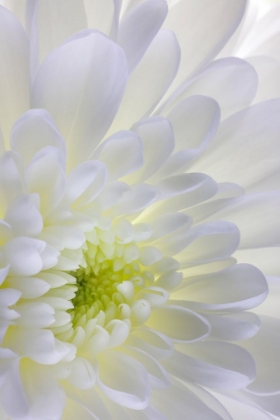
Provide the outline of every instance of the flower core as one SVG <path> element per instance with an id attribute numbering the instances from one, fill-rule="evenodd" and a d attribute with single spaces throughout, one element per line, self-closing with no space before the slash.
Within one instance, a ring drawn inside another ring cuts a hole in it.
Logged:
<path id="1" fill-rule="evenodd" d="M 111 244 L 106 243 L 98 238 L 94 244 L 89 240 L 85 243 L 83 262 L 77 270 L 70 273 L 76 279 L 76 283 L 73 287 L 76 289 L 75 296 L 72 300 L 73 308 L 69 310 L 72 320 L 73 327 L 81 326 L 91 319 L 97 318 L 97 323 L 105 325 L 114 319 L 126 320 L 130 319 L 135 324 L 142 323 L 143 310 L 146 312 L 145 319 L 150 315 L 150 308 L 148 302 L 144 302 L 140 295 L 142 290 L 154 282 L 154 276 L 152 272 L 148 270 L 138 261 L 139 255 L 139 249 L 135 242 L 131 242 L 127 244 L 120 244 L 119 242 L 110 240 Z M 104 240 L 104 230 L 102 234 Z M 141 314 L 137 314 L 140 310 Z"/>

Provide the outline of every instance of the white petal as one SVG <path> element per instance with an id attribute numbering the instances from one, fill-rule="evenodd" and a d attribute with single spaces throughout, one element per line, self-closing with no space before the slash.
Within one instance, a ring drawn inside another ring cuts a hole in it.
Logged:
<path id="1" fill-rule="evenodd" d="M 8 242 L 3 249 L 3 253 L 4 257 L 10 264 L 10 274 L 15 276 L 19 275 L 26 276 L 31 276 L 36 274 L 42 269 L 43 265 L 41 254 L 45 248 L 46 244 L 42 241 L 37 240 L 26 237 L 17 237 Z"/>
<path id="2" fill-rule="evenodd" d="M 192 311 L 182 307 L 174 305 L 153 309 L 151 315 L 146 323 L 147 326 L 166 335 L 171 338 L 176 342 L 192 342 L 206 337 L 210 331 L 210 326 L 206 320 L 200 315 Z"/>
<path id="3" fill-rule="evenodd" d="M 254 57 L 246 58 L 246 61 L 250 63 L 255 69 L 257 73 L 259 82 L 258 87 L 257 93 L 254 99 L 255 104 L 256 103 L 278 97 L 280 96 L 280 83 L 278 75 L 280 70 L 280 66 L 279 62 L 274 59 L 270 57 L 264 56 L 258 56 Z"/>
<path id="4" fill-rule="evenodd" d="M 217 315 L 203 315 L 209 322 L 211 326 L 211 333 L 209 337 L 214 340 L 237 341 L 246 340 L 257 334 L 259 330 L 261 323 L 259 319 L 255 314 L 247 312 L 240 312 L 242 313 L 231 314 L 230 317 Z"/>
<path id="5" fill-rule="evenodd" d="M 0 219 L 0 242 L 1 246 L 3 245 L 13 237 L 13 234 L 11 226 L 6 222 L 4 220 Z"/>
<path id="6" fill-rule="evenodd" d="M 53 324 L 55 320 L 54 315 L 55 310 L 49 305 L 41 302 L 29 302 L 27 303 L 21 303 L 15 306 L 15 310 L 20 314 L 20 318 L 17 321 L 17 325 L 23 326 L 25 328 L 45 328 Z"/>
<path id="7" fill-rule="evenodd" d="M 254 55 L 257 56 L 267 55 L 269 57 L 279 60 L 279 8 L 275 4 L 276 8 L 271 8 L 271 10 L 255 23 L 245 40 L 243 41 L 238 50 L 238 54 L 242 56 Z"/>
<path id="8" fill-rule="evenodd" d="M 279 307 L 280 285 L 280 277 L 274 277 L 266 276 L 267 282 L 268 282 L 269 292 L 267 299 L 257 308 L 256 307 L 255 312 L 258 315 L 263 315 L 272 317 L 279 318 Z M 276 264 L 279 271 L 279 265 L 278 261 L 279 255 L 279 248 L 275 248 L 277 252 L 277 256 L 275 259 L 275 266 Z M 268 248 L 269 251 L 272 250 Z"/>
<path id="9" fill-rule="evenodd" d="M 103 353 L 98 358 L 99 371 L 98 380 L 98 385 L 107 396 L 115 402 L 129 408 L 136 409 L 144 409 L 148 404 L 150 392 L 148 382 L 148 375 L 142 364 L 141 364 L 134 359 L 119 352 L 109 352 Z"/>
<path id="10" fill-rule="evenodd" d="M 240 234 L 236 225 L 225 221 L 218 221 L 220 220 L 201 224 L 192 228 L 186 238 L 185 244 L 186 249 L 181 252 L 177 257 L 182 267 L 197 265 L 219 260 L 222 260 L 230 257 L 237 248 L 240 240 Z"/>
<path id="11" fill-rule="evenodd" d="M 127 338 L 130 330 L 127 324 L 121 320 L 115 319 L 111 321 L 106 325 L 106 330 L 109 332 L 110 336 L 110 340 L 108 344 L 108 348 L 118 347 L 119 346 L 123 344 Z"/>
<path id="12" fill-rule="evenodd" d="M 1 201 L 0 205 L 1 213 L 4 214 L 9 203 L 19 195 L 23 194 L 23 185 L 22 178 L 23 172 L 22 163 L 19 159 L 17 155 L 12 152 L 6 152 L 1 156 L 0 161 L 0 191 Z"/>
<path id="13" fill-rule="evenodd" d="M 134 128 L 140 136 L 143 145 L 144 163 L 143 167 L 134 174 L 131 174 L 127 180 L 131 183 L 138 182 L 142 182 L 151 177 L 154 173 L 158 171 L 172 153 L 175 145 L 175 141 L 172 128 L 168 120 L 161 117 L 152 117 L 140 121 Z"/>
<path id="14" fill-rule="evenodd" d="M 120 131 L 103 142 L 99 147 L 94 154 L 98 159 L 106 164 L 109 174 L 109 181 L 114 181 L 139 169 L 143 164 L 143 149 L 141 140 L 136 134 L 130 131 Z M 130 177 L 128 177 L 129 181 Z"/>
<path id="15" fill-rule="evenodd" d="M 87 27 L 87 22 L 83 2 L 78 0 L 64 0 L 57 2 L 46 2 L 43 0 L 38 0 L 36 8 L 36 13 L 33 19 L 37 29 L 38 35 L 39 57 L 39 63 L 41 63 L 46 56 L 54 49 L 65 41 L 69 37 L 73 34 Z"/>
<path id="16" fill-rule="evenodd" d="M 268 394 L 275 393 L 280 391 L 280 379 L 278 374 L 280 340 L 278 334 L 280 322 L 278 319 L 267 317 L 260 317 L 261 321 L 261 327 L 258 334 L 250 339 L 243 342 L 242 345 L 244 347 L 251 353 L 255 360 L 257 368 L 257 379 L 249 386 L 249 390 L 257 394 Z"/>
<path id="17" fill-rule="evenodd" d="M 57 264 L 59 255 L 59 251 L 56 249 L 52 247 L 47 244 L 45 248 L 41 254 L 42 261 L 43 265 L 42 269 L 45 270 L 47 270 L 53 267 Z"/>
<path id="18" fill-rule="evenodd" d="M 8 288 L 5 288 L 0 290 L 0 302 L 1 306 L 6 307 L 13 305 L 18 301 L 21 296 L 21 292 L 20 291 Z"/>
<path id="19" fill-rule="evenodd" d="M 57 269 L 55 270 L 66 271 L 70 271 L 77 270 L 82 261 L 82 257 L 81 253 L 76 251 L 81 251 L 79 250 L 74 250 L 64 249 L 60 254 L 58 258 L 58 261 L 55 267 Z"/>
<path id="20" fill-rule="evenodd" d="M 126 15 L 121 22 L 118 37 L 118 41 L 124 50 L 127 56 L 129 68 L 131 72 L 141 59 L 148 47 L 159 30 L 166 16 L 168 11 L 166 2 L 163 0 L 147 0 L 134 7 L 131 12 Z"/>
<path id="21" fill-rule="evenodd" d="M 200 155 L 213 139 L 219 126 L 220 118 L 220 109 L 218 104 L 214 99 L 199 95 L 195 95 L 180 102 L 174 107 L 170 111 L 167 116 L 172 125 L 176 142 L 175 154 L 172 155 L 157 175 L 157 179 L 168 176 L 179 171 L 184 173 L 184 169 L 189 166 L 192 161 Z"/>
<path id="22" fill-rule="evenodd" d="M 142 328 L 137 328 L 132 331 L 127 340 L 126 344 L 144 351 L 152 356 L 157 359 L 163 359 L 171 356 L 173 351 L 173 345 L 172 340 L 160 332 Z"/>
<path id="23" fill-rule="evenodd" d="M 279 419 L 280 408 L 279 403 L 279 397 L 280 393 L 275 393 L 277 394 L 267 395 L 261 395 L 249 394 L 247 398 L 251 403 L 251 401 L 257 405 L 257 407 L 262 407 L 263 410 L 258 412 L 258 416 L 259 414 L 261 420 L 268 420 Z M 269 416 L 268 412 L 273 414 L 274 416 Z M 259 417 L 255 417 L 259 420 Z M 279 416 L 277 417 L 273 417 L 275 416 Z"/>
<path id="24" fill-rule="evenodd" d="M 143 288 L 139 294 L 136 296 L 147 301 L 148 301 L 152 309 L 153 308 L 160 307 L 166 303 L 169 297 L 169 293 L 165 290 L 160 287 L 156 286 L 150 286 L 152 287 L 147 287 Z"/>
<path id="25" fill-rule="evenodd" d="M 180 48 L 174 35 L 171 31 L 162 30 L 157 34 L 140 63 L 129 78 L 124 96 L 115 120 L 110 130 L 113 133 L 121 128 L 128 129 L 141 118 L 150 114 L 165 93 L 174 78 L 178 68 L 180 60 Z M 134 101 L 137 97 L 137 103 Z"/>
<path id="26" fill-rule="evenodd" d="M 154 201 L 157 195 L 157 189 L 151 185 L 145 184 L 134 184 L 128 192 L 124 194 L 121 201 L 114 208 L 114 212 L 116 216 L 123 214 L 128 214 L 135 213 L 139 211 L 144 209 Z"/>
<path id="27" fill-rule="evenodd" d="M 29 192 L 32 193 L 37 193 L 40 197 L 40 211 L 43 216 L 47 216 L 61 201 L 65 190 L 65 176 L 63 168 L 63 159 L 59 150 L 51 146 L 48 146 L 37 153 L 27 168 L 25 177 Z"/>
<path id="28" fill-rule="evenodd" d="M 40 197 L 31 194 L 31 195 L 20 196 L 13 201 L 10 205 L 5 215 L 5 219 L 12 227 L 15 236 L 32 236 L 36 237 L 40 234 L 43 228 L 43 220 L 41 215 L 36 205 L 37 198 Z"/>
<path id="29" fill-rule="evenodd" d="M 168 419 L 177 418 L 175 419 L 194 420 L 222 420 L 222 417 L 220 416 L 207 405 L 185 386 L 178 382 L 173 380 L 173 384 L 168 388 L 153 392 L 152 399 L 152 404 Z"/>
<path id="30" fill-rule="evenodd" d="M 164 26 L 173 31 L 178 39 L 181 46 L 182 52 L 181 66 L 176 81 L 176 86 L 186 78 L 191 73 L 199 67 L 203 66 L 206 62 L 211 61 L 227 42 L 238 26 L 244 13 L 246 5 L 246 1 L 242 0 L 235 1 L 234 3 L 228 0 L 221 3 L 219 0 L 214 0 L 211 4 L 206 0 L 198 2 L 195 0 L 179 1 L 171 8 Z"/>
<path id="31" fill-rule="evenodd" d="M 128 185 L 122 182 L 114 181 L 116 182 L 108 183 L 106 186 L 99 196 L 95 199 L 94 203 L 94 208 L 95 208 L 101 212 L 111 208 L 111 207 L 119 202 L 125 193 L 127 193 L 130 189 Z"/>
<path id="32" fill-rule="evenodd" d="M 248 264 L 238 264 L 216 273 L 189 278 L 179 286 L 179 290 L 172 293 L 171 298 L 180 299 L 186 299 L 186 301 L 180 300 L 176 302 L 181 305 L 185 306 L 194 310 L 213 310 L 217 312 L 221 312 L 242 311 L 259 305 L 265 298 L 268 292 L 268 287 L 264 275 L 256 268 Z"/>
<path id="33" fill-rule="evenodd" d="M 85 406 L 85 405 L 77 403 L 76 401 L 69 398 L 67 398 L 67 402 L 61 419 L 64 420 L 75 420 L 78 418 L 85 420 L 100 420 L 100 418 L 95 415 L 93 411 L 89 411 Z M 111 420 L 111 417 L 108 417 L 108 420 Z"/>
<path id="34" fill-rule="evenodd" d="M 152 388 L 167 388 L 170 384 L 169 378 L 167 373 L 160 363 L 154 358 L 147 353 L 135 347 L 126 347 L 128 346 L 122 348 L 122 352 L 134 358 L 142 364 L 146 369 L 149 375 L 149 378 Z"/>
<path id="35" fill-rule="evenodd" d="M 220 114 L 220 110 L 219 106 L 215 100 L 205 96 L 195 95 L 187 98 L 171 109 L 167 116 L 168 120 L 172 123 L 176 140 L 176 151 L 184 149 L 197 149 L 205 147 L 213 138 L 219 126 Z"/>
<path id="36" fill-rule="evenodd" d="M 20 359 L 19 359 L 12 365 L 3 387 L 1 387 L 0 398 L 1 405 L 5 413 L 9 416 L 17 418 L 23 418 L 27 415 L 28 411 L 28 402 L 25 395 L 21 381 L 19 370 L 19 363 Z"/>
<path id="37" fill-rule="evenodd" d="M 247 262 L 256 266 L 267 276 L 265 277 L 272 276 L 280 276 L 280 267 L 278 263 L 279 253 L 279 247 L 264 247 L 266 248 L 245 249 L 237 250 L 234 255 L 239 262 Z"/>
<path id="38" fill-rule="evenodd" d="M 104 164 L 100 162 L 96 161 L 86 161 L 77 166 L 68 174 L 67 178 L 67 182 L 65 196 L 64 201 L 67 203 L 71 203 L 75 202 L 74 207 L 80 207 L 87 204 L 93 200 L 100 192 L 103 188 L 106 181 L 107 175 L 107 170 Z"/>
<path id="39" fill-rule="evenodd" d="M 201 265 L 194 266 L 186 268 L 187 269 L 182 269 L 182 274 L 185 279 L 190 278 L 197 276 L 206 275 L 218 272 L 234 265 L 238 262 L 237 261 L 236 259 L 232 257 L 226 259 L 212 262 Z"/>
<path id="40" fill-rule="evenodd" d="M 14 349 L 23 356 L 25 356 L 40 364 L 52 365 L 57 363 L 65 357 L 70 351 L 70 345 L 67 343 L 63 343 L 54 338 L 53 334 L 50 330 L 27 328 L 15 328 L 9 337 L 8 342 L 10 347 Z"/>
<path id="41" fill-rule="evenodd" d="M 251 355 L 242 348 L 236 345 L 217 341 L 204 341 L 206 342 L 195 343 L 189 346 L 178 346 L 180 351 L 175 351 L 172 357 L 162 363 L 170 373 L 185 381 L 195 382 L 204 386 L 223 390 L 229 390 L 242 388 L 246 386 L 255 379 L 255 364 Z"/>
<path id="42" fill-rule="evenodd" d="M 189 208 L 206 200 L 214 196 L 218 190 L 218 186 L 213 179 L 204 174 L 196 173 L 188 173 L 186 174 L 176 175 L 167 178 L 158 183 L 157 187 L 159 191 L 159 198 L 164 198 L 163 200 L 155 202 L 155 203 L 142 213 L 137 221 L 146 222 L 153 220 L 160 214 L 164 215 L 165 214 L 187 209 L 186 214 L 191 213 Z"/>
<path id="43" fill-rule="evenodd" d="M 193 217 L 194 223 L 198 223 L 212 217 L 215 214 L 214 218 L 217 219 L 216 214 L 220 209 L 224 207 L 228 204 L 234 201 L 235 198 L 243 196 L 245 192 L 243 188 L 236 184 L 228 182 L 230 183 L 224 183 L 216 184 L 216 193 L 211 196 L 206 203 L 202 202 L 192 207 L 187 209 L 187 214 Z"/>
<path id="44" fill-rule="evenodd" d="M 71 166 L 87 159 L 108 129 L 114 117 L 123 93 L 127 75 L 126 60 L 123 51 L 115 44 L 104 36 L 96 32 L 90 32 L 61 46 L 48 56 L 39 69 L 34 84 L 32 98 L 32 106 L 45 108 L 53 115 L 59 129 L 68 143 L 69 161 Z"/>
<path id="45" fill-rule="evenodd" d="M 8 264 L 6 267 L 4 267 L 0 268 L 0 286 L 6 278 L 7 275 L 9 271 L 10 267 Z M 13 286 L 12 287 L 13 289 Z"/>
<path id="46" fill-rule="evenodd" d="M 188 382 L 190 383 L 187 384 L 187 388 L 192 392 L 206 404 L 210 408 L 218 414 L 220 415 L 223 420 L 233 420 L 230 415 L 229 413 L 223 405 L 219 402 L 218 398 L 214 398 L 212 391 L 211 393 L 207 391 L 203 388 L 193 383 Z"/>
<path id="47" fill-rule="evenodd" d="M 64 392 L 55 379 L 48 367 L 38 365 L 24 358 L 21 362 L 21 378 L 23 390 L 28 401 L 29 409 L 28 417 L 34 419 L 46 420 L 60 418 L 65 404 L 65 397 Z M 17 395 L 15 391 L 15 399 L 17 399 Z"/>
<path id="48" fill-rule="evenodd" d="M 151 307 L 148 301 L 143 299 L 138 299 L 132 304 L 131 309 L 131 315 L 130 319 L 132 323 L 132 325 L 136 327 L 141 325 L 146 322 L 149 317 L 150 317 L 151 311 Z"/>
<path id="49" fill-rule="evenodd" d="M 160 217 L 159 217 L 155 224 L 156 228 L 162 228 L 161 229 L 163 234 L 152 243 L 165 255 L 169 255 L 171 256 L 181 251 L 188 243 L 189 232 L 192 224 L 192 220 L 190 217 L 183 215 L 178 216 L 176 221 L 176 214 L 178 215 L 181 213 L 168 213 Z M 156 233 L 160 233 L 160 229 L 157 229 Z M 164 234 L 164 229 L 166 229 L 167 234 Z M 166 223 L 165 227 L 162 226 Z"/>
<path id="50" fill-rule="evenodd" d="M 221 109 L 223 119 L 227 116 L 236 112 L 250 104 L 254 98 L 258 87 L 258 76 L 253 66 L 244 61 L 234 57 L 217 60 L 208 65 L 204 71 L 200 73 L 188 82 L 184 90 L 179 92 L 175 99 L 168 105 L 168 109 L 176 104 L 181 100 L 192 95 L 203 95 L 211 97 L 217 101 Z M 164 112 L 167 111 L 165 106 Z"/>
<path id="51" fill-rule="evenodd" d="M 37 152 L 44 147 L 49 146 L 57 147 L 65 157 L 66 161 L 66 149 L 64 140 L 58 131 L 50 114 L 45 110 L 32 109 L 28 111 L 22 116 L 17 121 L 14 125 L 11 134 L 11 148 L 22 156 L 23 162 L 27 165 Z"/>
<path id="52" fill-rule="evenodd" d="M 162 255 L 162 254 L 157 248 L 150 246 L 145 246 L 147 247 L 142 247 L 140 250 L 140 256 L 139 260 L 141 263 L 142 264 L 146 266 L 149 266 L 153 264 L 157 261 L 161 259 Z"/>
<path id="53" fill-rule="evenodd" d="M 70 375 L 67 379 L 69 383 L 78 388 L 84 390 L 92 388 L 94 386 L 96 379 L 96 375 L 92 366 L 89 361 L 81 357 L 77 357 L 71 364 L 71 371 Z"/>
<path id="54" fill-rule="evenodd" d="M 159 277 L 156 282 L 156 285 L 165 289 L 169 291 L 175 288 L 181 283 L 182 279 L 182 273 L 179 273 L 175 271 L 171 271 L 171 270 Z"/>
<path id="55" fill-rule="evenodd" d="M 0 70 L 0 94 L 1 98 L 0 111 L 0 123 L 3 131 L 6 147 L 9 148 L 9 141 L 10 131 L 13 124 L 18 117 L 29 108 L 29 44 L 27 36 L 22 27 L 15 17 L 6 9 L 1 6 L 0 9 L 0 50 L 2 66 Z"/>
<path id="56" fill-rule="evenodd" d="M 119 5 L 118 0 L 105 0 L 101 2 L 98 0 L 84 0 L 84 4 L 86 12 L 88 24 L 88 27 L 91 28 L 97 29 L 101 32 L 105 33 L 106 35 L 110 36 L 114 39 L 117 35 L 119 15 Z"/>
<path id="57" fill-rule="evenodd" d="M 268 192 L 268 193 L 249 195 L 238 198 L 216 213 L 215 214 L 215 218 L 225 219 L 234 223 L 237 225 L 241 233 L 241 239 L 240 248 L 254 248 L 274 246 L 279 244 L 280 232 L 279 205 L 280 207 L 280 196 L 279 192 Z M 254 222 L 258 219 L 258 223 Z M 252 219 L 252 213 L 254 216 Z"/>
<path id="58" fill-rule="evenodd" d="M 43 237 L 46 241 L 52 237 L 56 238 L 60 245 L 59 249 L 61 250 L 65 248 L 72 249 L 78 249 L 83 245 L 85 241 L 85 237 L 83 232 L 79 228 L 69 225 L 71 226 L 51 226 L 44 228 L 43 234 L 41 236 L 43 240 Z"/>
<path id="59" fill-rule="evenodd" d="M 280 111 L 280 99 L 274 99 L 253 106 L 248 109 L 241 111 L 225 120 L 221 125 L 219 131 L 215 140 L 205 155 L 198 160 L 191 169 L 206 172 L 220 182 L 235 182 L 251 191 L 273 190 L 278 188 L 280 177 L 279 167 L 277 158 L 280 153 L 279 139 L 280 129 L 279 115 Z M 230 160 L 223 157 L 230 155 Z M 249 164 L 250 171 L 247 170 Z"/>
<path id="60" fill-rule="evenodd" d="M 78 415 L 80 419 L 87 420 L 100 420 L 104 419 L 109 420 L 113 420 L 107 408 L 107 400 L 105 404 L 99 394 L 95 389 L 85 390 L 80 391 L 72 387 L 66 387 L 67 395 L 79 404 L 71 405 L 68 410 L 68 399 L 65 412 L 65 418 L 63 415 L 63 420 L 76 420 Z M 79 409 L 84 408 L 81 410 Z"/>
<path id="61" fill-rule="evenodd" d="M 95 328 L 93 333 L 91 337 L 86 344 L 86 351 L 89 351 L 94 354 L 97 354 L 101 352 L 107 348 L 110 340 L 110 336 L 108 332 L 103 328 L 98 325 Z"/>
<path id="62" fill-rule="evenodd" d="M 227 396 L 219 394 L 220 395 L 216 394 L 217 399 L 223 404 L 230 414 L 232 420 L 249 419 L 251 418 L 255 420 L 276 420 L 276 418 L 271 416 L 267 412 L 262 410 L 256 406 L 255 407 L 248 402 L 248 400 L 244 403 L 237 400 L 236 398 L 232 399 Z M 258 403 L 257 401 L 258 407 L 260 404 L 260 399 L 262 398 L 258 397 Z"/>

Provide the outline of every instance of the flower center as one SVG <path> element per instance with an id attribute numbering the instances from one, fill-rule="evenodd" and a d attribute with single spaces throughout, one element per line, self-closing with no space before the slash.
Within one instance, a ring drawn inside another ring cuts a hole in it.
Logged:
<path id="1" fill-rule="evenodd" d="M 72 300 L 73 308 L 69 310 L 72 320 L 72 325 L 74 329 L 78 326 L 84 326 L 90 319 L 97 318 L 97 323 L 103 326 L 108 324 L 113 319 L 127 320 L 128 319 L 135 323 L 135 315 L 137 319 L 137 311 L 146 309 L 147 313 L 146 319 L 151 311 L 149 305 L 146 301 L 146 308 L 143 308 L 143 300 L 139 295 L 142 289 L 151 284 L 154 280 L 154 275 L 138 262 L 139 252 L 138 247 L 133 241 L 122 246 L 115 240 L 111 245 L 101 240 L 94 244 L 88 239 L 84 248 L 84 261 L 78 269 L 70 274 L 76 278 L 76 282 L 75 287 L 77 288 L 75 296 Z M 139 308 L 141 302 L 141 308 Z"/>

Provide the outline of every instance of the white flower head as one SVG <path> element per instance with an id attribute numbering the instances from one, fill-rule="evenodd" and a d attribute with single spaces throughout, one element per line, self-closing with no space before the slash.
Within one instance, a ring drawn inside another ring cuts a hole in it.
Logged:
<path id="1" fill-rule="evenodd" d="M 279 65 L 270 32 L 263 32 L 276 9 L 252 26 L 250 9 L 246 10 L 246 1 L 190 0 L 170 1 L 169 8 L 165 0 L 125 1 L 39 1 L 33 2 L 5 2 L 0 8 L 0 122 L 2 130 L 0 168 L 0 420 L 70 420 L 79 418 L 101 420 L 232 420 L 236 407 L 253 418 L 271 419 L 269 412 L 279 416 L 280 381 L 276 371 L 279 361 L 279 319 L 270 317 L 275 307 L 274 295 L 256 310 L 267 297 L 268 285 L 279 294 L 276 263 L 279 241 L 279 166 L 280 102 Z"/>

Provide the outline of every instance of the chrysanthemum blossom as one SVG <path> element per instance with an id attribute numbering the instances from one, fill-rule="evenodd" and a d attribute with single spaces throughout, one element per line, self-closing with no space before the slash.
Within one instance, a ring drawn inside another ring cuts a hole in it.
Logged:
<path id="1" fill-rule="evenodd" d="M 167 3 L 163 0 L 126 1 L 108 0 L 38 0 L 33 2 L 5 1 L 0 8 L 0 122 L 1 126 L 0 189 L 0 411 L 0 420 L 242 420 L 269 420 L 280 414 L 280 343 L 277 295 L 279 288 L 277 257 L 280 233 L 279 154 L 280 121 L 279 44 L 280 7 L 256 22 L 245 0 L 180 0 Z"/>

